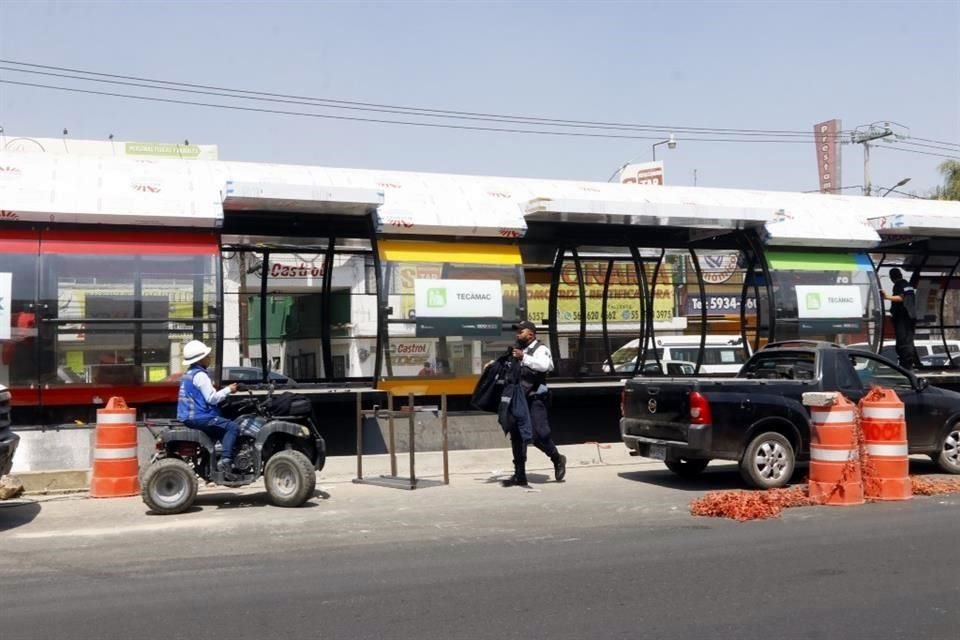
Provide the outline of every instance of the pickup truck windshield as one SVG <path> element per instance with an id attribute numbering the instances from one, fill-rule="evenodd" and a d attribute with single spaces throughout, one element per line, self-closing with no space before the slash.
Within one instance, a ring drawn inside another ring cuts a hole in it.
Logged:
<path id="1" fill-rule="evenodd" d="M 806 352 L 791 352 L 774 351 L 767 353 L 758 353 L 745 365 L 737 376 L 742 378 L 759 379 L 813 380 L 816 376 L 816 357 L 814 353 Z"/>

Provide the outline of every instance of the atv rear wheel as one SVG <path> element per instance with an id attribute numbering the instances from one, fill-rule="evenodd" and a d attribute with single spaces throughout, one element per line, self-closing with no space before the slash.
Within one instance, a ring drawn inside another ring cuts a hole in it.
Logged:
<path id="1" fill-rule="evenodd" d="M 286 450 L 274 454 L 268 461 L 264 470 L 264 479 L 267 492 L 272 504 L 283 507 L 296 507 L 300 506 L 313 497 L 316 485 L 316 472 L 314 466 L 303 453 L 293 450 Z"/>
<path id="2" fill-rule="evenodd" d="M 180 513 L 188 509 L 194 502 L 198 489 L 198 483 L 197 478 L 191 466 L 177 458 L 164 458 L 148 466 L 143 474 L 141 494 L 143 500 L 153 512 L 164 515 L 171 515 Z"/>

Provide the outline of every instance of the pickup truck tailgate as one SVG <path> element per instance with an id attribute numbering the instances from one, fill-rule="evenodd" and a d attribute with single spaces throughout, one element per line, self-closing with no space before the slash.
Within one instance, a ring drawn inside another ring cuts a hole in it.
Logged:
<path id="1" fill-rule="evenodd" d="M 689 407 L 689 394 L 698 388 L 698 381 L 687 378 L 664 378 L 654 381 L 627 381 L 624 391 L 624 417 L 628 419 L 625 425 L 626 435 L 634 435 L 660 439 L 685 442 L 690 424 Z"/>

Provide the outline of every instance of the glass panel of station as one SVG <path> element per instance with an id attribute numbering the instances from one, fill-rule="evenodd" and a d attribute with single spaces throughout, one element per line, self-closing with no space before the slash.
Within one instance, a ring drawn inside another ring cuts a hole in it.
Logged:
<path id="1" fill-rule="evenodd" d="M 175 401 L 178 378 L 182 370 L 182 346 L 192 338 L 214 342 L 218 313 L 217 243 L 214 234 L 159 231 L 135 232 L 104 229 L 96 231 L 52 230 L 4 230 L 0 235 L 0 306 L 5 326 L 0 327 L 0 382 L 14 390 L 14 423 L 20 425 L 52 425 L 94 422 L 96 408 L 117 394 L 146 414 Z"/>
<path id="2" fill-rule="evenodd" d="M 223 366 L 221 376 L 225 382 L 236 381 L 255 383 L 271 382 L 278 385 L 294 383 L 371 382 L 374 378 L 377 330 L 377 278 L 372 244 L 367 240 L 336 238 L 309 238 L 301 239 L 241 236 L 224 236 L 222 253 L 224 280 Z"/>
<path id="3" fill-rule="evenodd" d="M 754 346 L 766 339 L 768 325 L 758 314 L 758 303 L 769 300 L 763 268 L 749 249 L 738 249 L 736 240 L 731 239 L 717 248 L 670 248 L 587 246 L 564 247 L 555 252 L 553 264 L 548 266 L 544 251 L 525 246 L 525 268 L 528 317 L 549 334 L 556 364 L 555 377 L 562 379 L 619 378 L 635 375 L 731 375 L 749 355 L 748 339 Z"/>
<path id="4" fill-rule="evenodd" d="M 914 345 L 921 370 L 955 369 L 960 367 L 960 244 L 946 238 L 934 241 L 914 242 L 898 247 L 888 247 L 885 252 L 872 254 L 881 288 L 889 294 L 894 290 L 890 274 L 891 268 L 899 268 L 904 277 L 915 290 L 917 315 Z M 871 346 L 893 362 L 898 361 L 895 345 L 895 333 L 887 302 L 886 312 L 883 317 L 882 342 Z"/>
<path id="5" fill-rule="evenodd" d="M 385 240 L 380 243 L 387 331 L 382 350 L 383 370 L 377 386 L 401 395 L 408 393 L 469 395 L 485 364 L 505 354 L 516 340 L 510 325 L 522 318 L 521 297 L 522 282 L 519 251 L 515 245 Z M 455 289 L 468 291 L 470 282 L 499 291 L 501 303 L 488 318 L 462 317 L 446 314 L 425 316 L 433 304 L 442 309 L 446 299 L 430 300 L 430 289 L 453 297 Z"/>
<path id="6" fill-rule="evenodd" d="M 765 253 L 772 284 L 775 310 L 771 329 L 776 341 L 795 340 L 823 340 L 839 344 L 866 347 L 877 344 L 880 336 L 882 307 L 880 301 L 876 275 L 870 258 L 866 253 L 848 252 L 834 252 L 788 251 L 776 249 Z"/>

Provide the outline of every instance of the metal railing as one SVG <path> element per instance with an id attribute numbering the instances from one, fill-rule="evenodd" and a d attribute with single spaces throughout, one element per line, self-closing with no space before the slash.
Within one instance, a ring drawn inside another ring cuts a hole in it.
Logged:
<path id="1" fill-rule="evenodd" d="M 417 488 L 418 480 L 416 473 L 416 447 L 415 432 L 417 408 L 415 402 L 415 394 L 409 394 L 406 408 L 399 410 L 394 410 L 394 396 L 390 391 L 386 391 L 387 405 L 385 409 L 375 404 L 372 409 L 363 409 L 363 393 L 356 393 L 356 426 L 357 474 L 354 482 L 360 483 L 367 482 L 363 474 L 363 418 L 373 417 L 379 425 L 379 418 L 387 418 L 388 438 L 387 446 L 390 459 L 390 476 L 380 476 L 386 479 L 399 480 L 396 447 L 396 430 L 395 419 L 406 418 L 408 422 L 409 436 L 408 448 L 409 466 L 408 489 L 413 490 Z M 448 413 L 447 395 L 442 393 L 440 409 L 443 474 L 443 483 L 449 486 Z"/>

